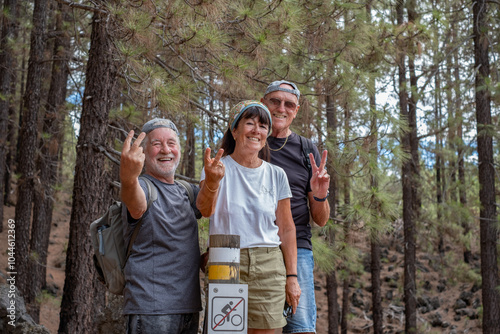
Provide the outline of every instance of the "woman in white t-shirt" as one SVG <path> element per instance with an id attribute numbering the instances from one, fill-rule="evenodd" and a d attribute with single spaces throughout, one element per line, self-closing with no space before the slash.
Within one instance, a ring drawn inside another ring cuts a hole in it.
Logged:
<path id="1" fill-rule="evenodd" d="M 271 115 L 266 106 L 258 101 L 244 101 L 239 103 L 231 110 L 229 126 L 223 137 L 221 148 L 214 159 L 210 159 L 210 148 L 205 153 L 205 167 L 202 173 L 197 205 L 204 216 L 210 216 L 210 234 L 228 234 L 240 236 L 240 283 L 248 283 L 248 333 L 274 333 L 274 329 L 282 327 L 287 323 L 282 311 L 285 300 L 292 306 L 294 314 L 300 297 L 300 288 L 297 281 L 296 259 L 297 254 L 295 230 L 290 207 L 291 193 L 286 175 L 282 168 L 268 163 L 269 151 L 266 141 L 271 131 Z"/>

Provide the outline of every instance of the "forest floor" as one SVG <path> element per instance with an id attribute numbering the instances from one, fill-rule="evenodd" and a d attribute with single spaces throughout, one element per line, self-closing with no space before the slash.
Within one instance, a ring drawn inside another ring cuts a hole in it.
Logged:
<path id="1" fill-rule="evenodd" d="M 481 333 L 481 325 L 477 315 L 480 311 L 481 290 L 476 288 L 465 275 L 457 273 L 457 263 L 447 263 L 442 258 L 417 251 L 417 292 L 419 306 L 417 316 L 419 333 Z M 59 311 L 64 282 L 65 257 L 69 235 L 70 206 L 68 201 L 62 200 L 56 204 L 50 238 L 47 269 L 47 288 L 42 297 L 40 321 L 51 333 L 57 333 L 59 318 Z M 392 233 L 382 241 L 382 295 L 384 326 L 384 333 L 402 333 L 404 328 L 403 277 L 403 267 L 402 240 Z M 364 273 L 352 278 L 349 300 L 350 304 L 350 313 L 348 317 L 348 333 L 372 333 L 371 302 L 369 264 L 365 263 Z M 322 334 L 328 333 L 328 311 L 326 291 L 326 275 L 318 270 L 315 275 L 316 294 L 318 310 L 317 333 Z M 3 231 L 0 235 L 0 282 L 4 284 L 7 264 L 7 220 L 15 218 L 15 208 L 4 206 Z M 369 248 L 364 236 L 354 234 L 354 244 L 364 255 L 368 254 Z M 478 249 L 473 249 L 475 259 L 471 266 L 478 270 L 479 266 Z M 449 246 L 448 253 L 456 252 L 455 259 L 460 256 L 461 248 Z M 340 304 L 342 297 L 342 291 L 339 286 L 338 293 Z"/>

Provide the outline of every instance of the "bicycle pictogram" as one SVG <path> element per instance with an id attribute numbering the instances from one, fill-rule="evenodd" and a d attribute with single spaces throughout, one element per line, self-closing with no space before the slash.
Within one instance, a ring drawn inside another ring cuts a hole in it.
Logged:
<path id="1" fill-rule="evenodd" d="M 212 302 L 214 307 L 213 309 L 215 314 L 212 320 L 212 328 L 214 331 L 218 331 L 239 330 L 243 329 L 244 302 L 244 299 L 242 298 L 220 297 L 220 298 L 215 297 Z"/>
<path id="2" fill-rule="evenodd" d="M 248 286 L 244 284 L 214 283 L 209 283 L 208 289 L 207 312 L 207 316 L 205 324 L 205 332 L 208 334 L 247 334 L 247 315 Z"/>

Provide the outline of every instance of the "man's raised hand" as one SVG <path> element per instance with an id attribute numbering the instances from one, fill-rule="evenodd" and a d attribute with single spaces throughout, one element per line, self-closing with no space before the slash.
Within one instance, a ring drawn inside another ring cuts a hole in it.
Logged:
<path id="1" fill-rule="evenodd" d="M 327 159 L 328 151 L 324 150 L 322 154 L 321 162 L 319 168 L 316 164 L 313 154 L 311 152 L 309 155 L 312 171 L 312 176 L 310 182 L 311 188 L 311 192 L 312 190 L 314 196 L 318 198 L 326 198 L 329 187 L 330 181 L 330 177 L 327 172 L 325 168 L 326 163 Z"/>
<path id="2" fill-rule="evenodd" d="M 125 139 L 121 154 L 120 167 L 120 178 L 122 183 L 136 179 L 141 173 L 144 165 L 145 159 L 145 155 L 143 149 L 140 145 L 144 139 L 147 133 L 142 132 L 132 144 L 132 140 L 134 135 L 134 131 L 132 129 L 128 134 L 127 138 Z"/>

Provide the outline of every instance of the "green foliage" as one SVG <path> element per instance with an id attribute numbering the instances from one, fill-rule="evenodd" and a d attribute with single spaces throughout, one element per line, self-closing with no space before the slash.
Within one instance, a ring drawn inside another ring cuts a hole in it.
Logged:
<path id="1" fill-rule="evenodd" d="M 314 259 L 315 263 L 315 267 L 324 272 L 328 274 L 336 269 L 336 265 L 340 259 L 340 255 L 336 246 L 325 236 L 331 233 L 335 234 L 335 232 L 331 230 L 335 228 L 330 221 L 325 228 L 314 228 L 313 230 L 312 243 Z"/>
<path id="2" fill-rule="evenodd" d="M 205 252 L 207 248 L 209 237 L 209 218 L 202 218 L 198 220 L 198 224 L 199 242 L 201 253 Z"/>
<path id="3" fill-rule="evenodd" d="M 61 167 L 61 175 L 60 184 L 62 188 L 66 191 L 71 194 L 73 187 L 73 176 L 75 168 L 76 160 L 76 147 L 77 139 L 75 133 L 75 128 L 73 127 L 73 123 L 70 117 L 68 116 L 64 118 L 63 124 L 64 133 L 63 137 L 62 150 L 61 154 L 62 160 L 60 161 Z"/>
<path id="4" fill-rule="evenodd" d="M 444 269 L 445 273 L 445 277 L 448 277 L 450 282 L 454 284 L 458 282 L 462 283 L 466 282 L 474 284 L 474 285 L 481 286 L 481 282 L 482 280 L 480 270 L 479 268 L 475 269 L 470 267 L 470 265 L 463 262 L 463 261 L 460 257 L 461 254 L 457 254 L 447 253 L 443 262 L 448 265 Z"/>
<path id="5" fill-rule="evenodd" d="M 47 303 L 53 304 L 57 310 L 60 306 L 61 302 L 61 297 L 59 297 L 55 296 L 45 289 L 41 291 L 41 293 L 36 297 L 36 301 L 38 304 Z"/>

